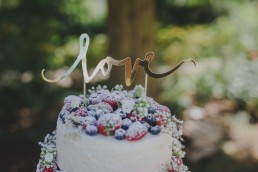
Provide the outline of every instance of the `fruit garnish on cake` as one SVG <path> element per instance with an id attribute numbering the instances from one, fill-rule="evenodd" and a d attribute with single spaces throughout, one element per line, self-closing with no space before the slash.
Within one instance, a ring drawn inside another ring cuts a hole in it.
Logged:
<path id="1" fill-rule="evenodd" d="M 104 87 L 98 86 L 97 88 L 91 89 L 85 101 L 81 96 L 76 96 L 72 95 L 65 98 L 64 105 L 59 115 L 59 119 L 66 125 L 71 125 L 76 128 L 80 128 L 86 135 L 93 136 L 100 134 L 104 136 L 114 136 L 115 139 L 120 140 L 126 139 L 128 141 L 136 141 L 142 139 L 148 133 L 152 135 L 158 135 L 171 121 L 171 114 L 169 109 L 165 106 L 158 104 L 156 101 L 149 97 L 145 97 L 143 86 L 137 85 L 133 90 L 129 91 L 123 90 L 121 85 L 117 85 L 111 91 L 107 90 L 105 86 Z"/>

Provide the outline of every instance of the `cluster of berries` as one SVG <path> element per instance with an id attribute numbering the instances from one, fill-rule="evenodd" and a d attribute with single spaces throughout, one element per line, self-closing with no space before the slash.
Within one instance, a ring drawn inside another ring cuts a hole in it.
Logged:
<path id="1" fill-rule="evenodd" d="M 145 136 L 149 132 L 154 135 L 158 135 L 161 131 L 171 120 L 171 114 L 169 109 L 165 106 L 159 104 L 151 98 L 144 96 L 144 88 L 141 86 L 135 86 L 134 90 L 128 91 L 122 90 L 122 86 L 117 86 L 110 91 L 104 87 L 99 87 L 91 89 L 89 94 L 85 100 L 82 96 L 69 96 L 65 98 L 64 106 L 59 115 L 59 117 L 63 123 L 71 123 L 76 127 L 81 127 L 87 135 L 93 136 L 99 134 L 106 136 L 114 135 L 117 140 L 121 140 L 125 139 L 129 141 L 139 140 Z"/>

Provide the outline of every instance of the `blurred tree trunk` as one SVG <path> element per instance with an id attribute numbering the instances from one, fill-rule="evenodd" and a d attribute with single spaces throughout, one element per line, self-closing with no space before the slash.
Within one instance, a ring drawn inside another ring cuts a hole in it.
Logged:
<path id="1" fill-rule="evenodd" d="M 146 53 L 150 51 L 154 51 L 154 38 L 155 32 L 154 27 L 155 5 L 154 0 L 108 0 L 108 22 L 109 44 L 109 55 L 116 59 L 121 59 L 130 56 L 134 62 L 137 57 L 144 59 Z M 124 69 L 120 67 L 115 67 L 112 71 L 110 80 L 111 84 L 109 85 L 114 85 L 118 83 L 125 85 Z M 137 74 L 133 85 L 138 84 L 144 85 L 144 72 L 141 68 Z M 148 91 L 150 94 L 151 85 L 155 85 L 149 80 L 150 81 L 148 85 L 149 88 Z"/>

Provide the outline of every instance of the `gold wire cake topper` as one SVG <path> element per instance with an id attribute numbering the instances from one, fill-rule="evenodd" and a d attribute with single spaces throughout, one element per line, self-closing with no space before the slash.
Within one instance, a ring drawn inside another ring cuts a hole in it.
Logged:
<path id="1" fill-rule="evenodd" d="M 82 65 L 84 82 L 84 96 L 86 93 L 86 83 L 88 83 L 96 76 L 99 71 L 105 76 L 107 76 L 110 72 L 111 71 L 113 66 L 125 66 L 125 81 L 127 86 L 130 86 L 132 84 L 138 70 L 139 66 L 142 66 L 145 72 L 145 94 L 146 96 L 147 86 L 147 76 L 149 76 L 153 78 L 162 78 L 167 76 L 171 74 L 177 70 L 180 66 L 186 62 L 193 62 L 195 66 L 196 65 L 195 61 L 191 59 L 189 60 L 185 60 L 176 65 L 175 67 L 168 71 L 164 73 L 160 73 L 158 74 L 151 71 L 149 67 L 150 63 L 153 59 L 154 57 L 154 53 L 152 52 L 148 52 L 143 60 L 139 58 L 137 58 L 132 68 L 132 61 L 130 57 L 126 57 L 125 59 L 121 60 L 116 60 L 109 56 L 104 59 L 101 60 L 98 64 L 90 76 L 88 73 L 87 64 L 87 58 L 86 56 L 89 45 L 90 40 L 88 35 L 83 33 L 80 37 L 80 50 L 79 54 L 77 58 L 70 68 L 61 76 L 55 79 L 48 79 L 44 74 L 45 69 L 42 70 L 41 74 L 43 79 L 48 82 L 57 82 L 65 78 L 71 74 L 77 66 L 78 65 L 80 61 L 82 61 Z M 105 65 L 107 65 L 107 67 L 105 70 Z"/>

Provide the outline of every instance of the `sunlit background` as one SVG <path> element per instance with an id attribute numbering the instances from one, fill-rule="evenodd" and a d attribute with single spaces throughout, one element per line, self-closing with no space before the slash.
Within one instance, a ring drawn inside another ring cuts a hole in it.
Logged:
<path id="1" fill-rule="evenodd" d="M 187 154 L 185 160 L 192 172 L 253 172 L 258 171 L 258 21 L 258 1 L 254 0 L 128 0 L 35 0 L 31 1 L 19 0 L 0 0 L 0 172 L 31 172 L 35 171 L 40 151 L 38 141 L 42 141 L 46 134 L 54 130 L 57 116 L 62 106 L 64 97 L 70 94 L 82 94 L 82 74 L 80 65 L 72 75 L 62 81 L 55 84 L 51 84 L 44 82 L 40 75 L 41 69 L 46 68 L 48 76 L 60 76 L 74 61 L 78 55 L 79 47 L 78 39 L 81 33 L 89 33 L 91 40 L 88 55 L 89 68 L 93 68 L 101 59 L 110 55 L 118 60 L 127 56 L 144 58 L 145 52 L 154 51 L 156 55 L 155 61 L 151 68 L 156 71 L 165 71 L 177 63 L 185 59 L 192 58 L 198 63 L 196 67 L 190 64 L 186 65 L 174 74 L 162 79 L 150 82 L 148 93 L 160 102 L 169 106 L 172 112 L 184 120 L 184 136 Z M 106 84 L 110 87 L 118 83 L 124 83 L 123 69 L 115 69 L 121 71 L 119 75 L 115 72 L 108 78 L 99 76 L 89 85 Z M 136 82 L 143 84 L 143 72 L 139 71 Z"/>

